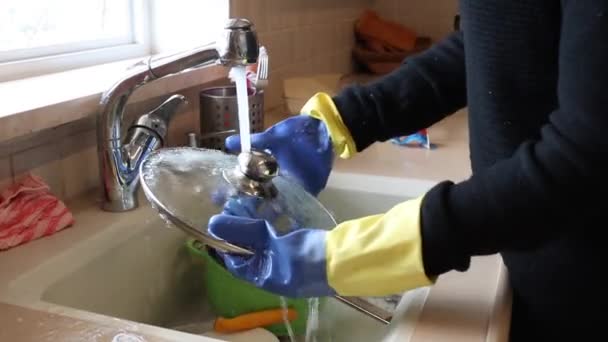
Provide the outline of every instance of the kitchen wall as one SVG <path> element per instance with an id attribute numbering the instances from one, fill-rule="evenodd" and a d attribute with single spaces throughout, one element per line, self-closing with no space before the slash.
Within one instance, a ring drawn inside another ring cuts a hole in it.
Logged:
<path id="1" fill-rule="evenodd" d="M 277 109 L 284 110 L 282 95 L 283 78 L 303 74 L 332 72 L 347 73 L 352 69 L 351 52 L 354 42 L 353 26 L 355 21 L 364 9 L 372 6 L 372 0 L 231 0 L 231 16 L 248 18 L 254 22 L 259 33 L 260 42 L 268 49 L 271 69 L 269 86 L 265 100 L 266 109 L 272 111 Z"/>
<path id="2" fill-rule="evenodd" d="M 422 35 L 429 36 L 435 41 L 452 32 L 454 16 L 457 12 L 457 0 L 436 0 L 432 1 L 410 0 L 231 0 L 230 16 L 246 17 L 253 21 L 260 35 L 260 42 L 269 49 L 271 72 L 271 80 L 266 99 L 266 109 L 271 112 L 284 109 L 282 86 L 283 79 L 300 74 L 321 73 L 349 73 L 352 69 L 351 53 L 354 42 L 354 34 L 353 29 L 355 21 L 364 9 L 369 8 L 375 10 L 382 16 L 413 28 Z"/>
<path id="3" fill-rule="evenodd" d="M 292 76 L 314 73 L 347 73 L 352 70 L 351 53 L 354 42 L 353 24 L 365 8 L 374 8 L 382 15 L 410 26 L 424 34 L 437 39 L 451 31 L 453 16 L 456 10 L 456 1 L 440 0 L 431 1 L 379 0 L 230 0 L 230 16 L 250 18 L 256 26 L 261 43 L 268 48 L 271 66 L 269 87 L 266 92 L 265 106 L 267 118 L 273 114 L 286 112 L 283 96 L 283 79 Z M 0 191 L 29 171 L 41 177 L 51 186 L 52 191 L 61 198 L 70 198 L 98 185 L 98 167 L 96 149 L 95 117 L 91 117 L 42 132 L 0 143 Z M 186 134 L 198 127 L 198 92 L 210 83 L 180 91 L 189 98 L 190 104 L 172 122 L 168 141 L 170 145 L 186 145 Z M 162 97 L 129 106 L 128 113 L 139 113 L 149 110 L 162 101 Z"/>
<path id="4" fill-rule="evenodd" d="M 65 199 L 73 197 L 98 186 L 99 183 L 96 134 L 96 117 L 92 116 L 37 133 L 0 143 L 0 192 L 8 185 L 22 178 L 25 174 L 30 172 L 42 178 L 50 187 L 52 192 L 60 198 Z M 214 82 L 180 90 L 179 93 L 187 97 L 189 103 L 172 119 L 166 143 L 170 146 L 183 145 L 187 144 L 187 134 L 198 128 L 199 122 L 199 111 L 198 94 L 202 88 L 219 84 L 224 82 Z M 169 95 L 130 104 L 126 109 L 123 130 L 127 128 L 136 115 L 147 112 L 163 102 Z"/>
<path id="5" fill-rule="evenodd" d="M 429 36 L 435 41 L 439 40 L 452 31 L 454 18 L 458 11 L 458 0 L 434 0 L 430 1 L 414 0 L 373 0 L 373 7 L 380 15 L 392 20 L 408 26 L 415 30 L 421 35 Z"/>
<path id="6" fill-rule="evenodd" d="M 282 81 L 285 77 L 314 72 L 348 72 L 351 68 L 350 54 L 353 43 L 353 23 L 364 8 L 371 6 L 371 0 L 230 0 L 230 15 L 249 18 L 255 23 L 261 43 L 269 50 L 271 70 L 269 87 L 266 93 L 265 105 L 267 112 L 285 111 L 282 95 Z M 30 171 L 41 177 L 51 186 L 51 191 L 61 198 L 70 198 L 98 185 L 98 167 L 96 147 L 95 118 L 91 117 L 82 120 L 0 144 L 0 190 Z M 198 127 L 198 92 L 210 83 L 180 92 L 189 98 L 191 104 L 172 121 L 168 140 L 169 145 L 182 145 L 186 143 L 186 134 Z M 164 99 L 158 98 L 141 103 L 131 104 L 127 113 L 139 113 L 152 108 Z"/>

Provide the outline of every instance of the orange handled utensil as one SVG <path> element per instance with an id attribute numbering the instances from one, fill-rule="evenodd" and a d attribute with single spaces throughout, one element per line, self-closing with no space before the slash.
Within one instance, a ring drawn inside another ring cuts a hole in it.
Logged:
<path id="1" fill-rule="evenodd" d="M 271 325 L 284 322 L 284 317 L 285 313 L 284 310 L 279 308 L 280 309 L 271 309 L 244 314 L 233 318 L 228 318 L 220 317 L 215 320 L 214 325 L 214 331 L 221 333 L 231 333 L 254 329 L 257 328 L 262 328 Z M 292 309 L 288 309 L 286 314 L 289 322 L 297 320 L 298 312 Z"/>

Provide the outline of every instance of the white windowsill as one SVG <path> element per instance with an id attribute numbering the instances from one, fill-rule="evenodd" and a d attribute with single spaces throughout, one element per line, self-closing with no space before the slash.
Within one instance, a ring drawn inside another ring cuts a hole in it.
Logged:
<path id="1" fill-rule="evenodd" d="M 115 83 L 125 74 L 128 67 L 144 59 L 145 57 L 132 59 L 53 74 L 0 83 L 0 143 L 14 138 L 71 122 L 97 113 L 101 95 Z M 222 79 L 227 76 L 227 70 L 220 66 L 209 66 L 156 80 L 136 90 L 129 101 L 131 103 L 171 93 L 179 90 Z"/>

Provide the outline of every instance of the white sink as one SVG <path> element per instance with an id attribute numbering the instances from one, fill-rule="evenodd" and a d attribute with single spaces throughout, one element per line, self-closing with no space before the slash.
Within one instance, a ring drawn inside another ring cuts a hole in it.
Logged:
<path id="1" fill-rule="evenodd" d="M 173 327 L 200 322 L 210 322 L 213 317 L 206 300 L 200 266 L 195 267 L 184 246 L 186 236 L 179 230 L 167 228 L 144 200 L 139 210 L 117 214 L 120 218 L 89 239 L 76 244 L 10 284 L 7 299 L 19 304 L 91 320 L 107 320 L 108 316 L 118 319 L 141 323 L 146 333 L 176 341 L 210 341 L 195 335 L 177 332 Z M 318 198 L 336 215 L 338 221 L 384 212 L 397 203 L 420 194 L 435 183 L 431 182 L 335 173 L 331 178 L 327 188 Z M 407 340 L 428 292 L 428 287 L 406 292 L 390 325 L 385 325 L 331 298 L 320 310 L 321 325 L 331 329 L 334 341 L 352 341 Z"/>

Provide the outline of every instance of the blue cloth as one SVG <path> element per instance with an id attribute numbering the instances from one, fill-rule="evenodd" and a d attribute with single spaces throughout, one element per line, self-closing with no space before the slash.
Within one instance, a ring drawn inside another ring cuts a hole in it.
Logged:
<path id="1" fill-rule="evenodd" d="M 219 253 L 229 271 L 235 276 L 267 291 L 291 298 L 312 297 L 320 297 L 334 295 L 335 291 L 330 287 L 327 281 L 325 243 L 326 230 L 313 229 L 301 229 L 282 236 L 277 235 L 271 223 L 265 220 L 246 217 L 235 216 L 225 213 L 211 217 L 209 224 L 209 231 L 212 236 L 249 249 L 256 253 L 252 256 L 242 256 L 223 253 Z"/>
<path id="2" fill-rule="evenodd" d="M 253 149 L 262 150 L 267 150 L 274 155 L 278 162 L 281 175 L 295 180 L 311 194 L 317 196 L 325 187 L 333 165 L 334 156 L 333 147 L 329 133 L 324 123 L 317 119 L 307 115 L 298 115 L 281 121 L 269 128 L 264 132 L 253 134 L 251 144 Z M 229 152 L 234 153 L 239 152 L 241 147 L 240 138 L 237 134 L 226 139 L 226 147 Z"/>

